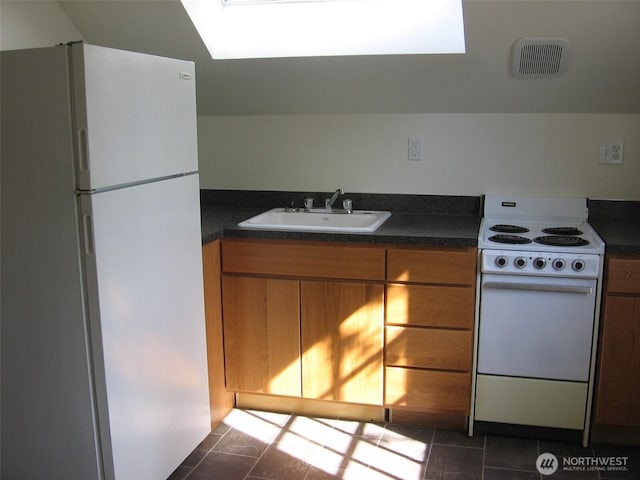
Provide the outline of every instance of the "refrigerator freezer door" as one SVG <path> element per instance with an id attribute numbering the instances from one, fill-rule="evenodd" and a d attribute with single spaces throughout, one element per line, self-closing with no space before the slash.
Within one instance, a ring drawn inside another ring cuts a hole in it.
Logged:
<path id="1" fill-rule="evenodd" d="M 75 164 L 78 190 L 89 190 L 105 188 L 183 173 L 197 171 L 197 147 L 194 63 L 83 44 L 76 44 L 71 47 L 71 64 L 74 105 Z"/>
<path id="2" fill-rule="evenodd" d="M 105 456 L 105 468 L 107 479 L 113 473 L 116 479 L 166 479 L 171 473 L 210 431 L 202 275 L 198 175 L 187 176 L 89 195 L 80 196 L 86 275 L 99 419 Z"/>

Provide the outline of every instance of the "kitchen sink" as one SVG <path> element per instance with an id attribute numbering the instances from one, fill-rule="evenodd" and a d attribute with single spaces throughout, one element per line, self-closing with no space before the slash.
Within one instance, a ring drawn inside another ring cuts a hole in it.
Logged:
<path id="1" fill-rule="evenodd" d="M 389 211 L 354 210 L 350 213 L 340 210 L 329 212 L 314 211 L 310 212 L 300 211 L 292 211 L 282 208 L 275 208 L 257 215 L 238 224 L 239 227 L 254 229 L 299 231 L 336 232 L 356 233 L 361 232 L 374 232 L 392 215 Z"/>

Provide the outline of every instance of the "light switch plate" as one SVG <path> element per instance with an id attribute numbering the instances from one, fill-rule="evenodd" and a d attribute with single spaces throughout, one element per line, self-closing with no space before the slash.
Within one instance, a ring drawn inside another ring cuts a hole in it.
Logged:
<path id="1" fill-rule="evenodd" d="M 409 137 L 408 142 L 408 160 L 415 161 L 419 161 L 423 160 L 423 139 L 420 137 Z"/>

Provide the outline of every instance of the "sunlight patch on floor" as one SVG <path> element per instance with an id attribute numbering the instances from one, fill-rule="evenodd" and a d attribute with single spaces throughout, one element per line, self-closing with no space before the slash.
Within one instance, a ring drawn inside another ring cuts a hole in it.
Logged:
<path id="1" fill-rule="evenodd" d="M 428 447 L 425 443 L 398 432 L 387 429 L 382 425 L 346 420 L 313 418 L 270 412 L 234 410 L 224 419 L 226 424 L 266 444 L 272 445 L 279 451 L 289 456 L 337 478 L 345 480 L 400 480 L 410 478 L 422 478 L 424 474 L 424 467 L 428 452 Z"/>

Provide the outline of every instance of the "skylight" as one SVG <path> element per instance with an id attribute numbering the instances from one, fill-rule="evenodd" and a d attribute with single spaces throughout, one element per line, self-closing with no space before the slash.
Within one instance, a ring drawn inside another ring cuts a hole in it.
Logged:
<path id="1" fill-rule="evenodd" d="M 462 0 L 181 0 L 185 8 L 213 59 L 364 55 L 465 53 Z"/>

